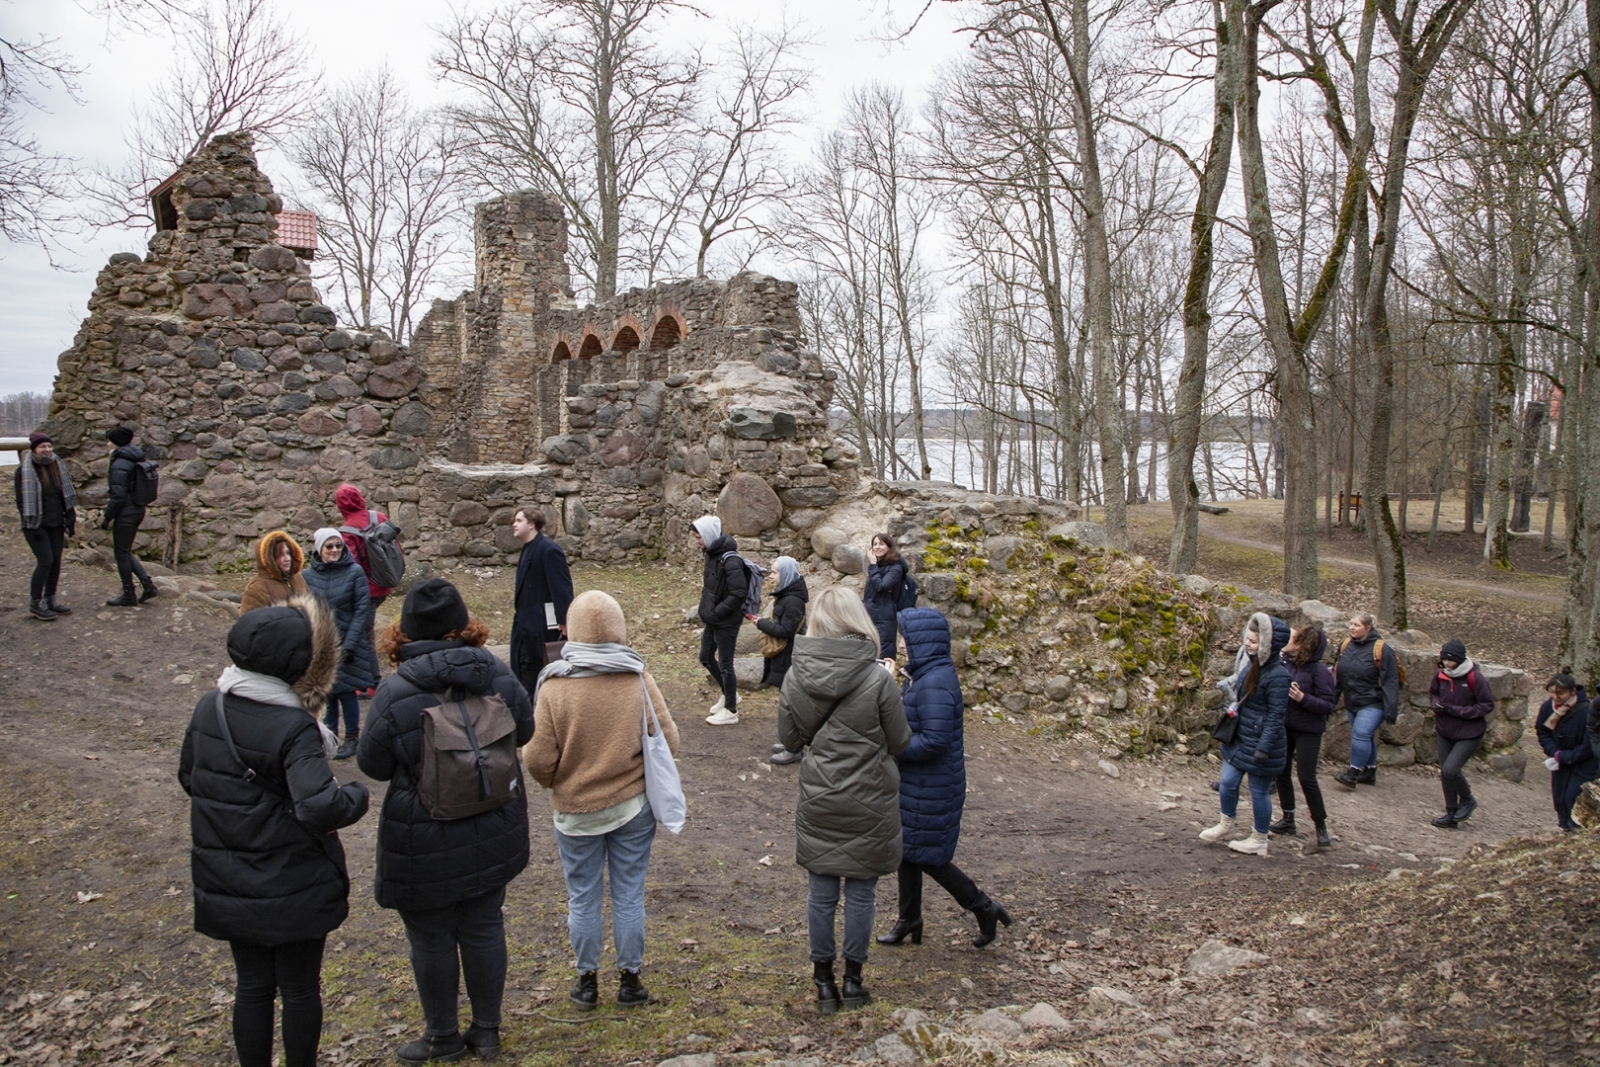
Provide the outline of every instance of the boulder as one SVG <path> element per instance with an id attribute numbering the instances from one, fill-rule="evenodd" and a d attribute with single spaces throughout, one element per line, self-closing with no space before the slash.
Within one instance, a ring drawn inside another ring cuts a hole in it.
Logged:
<path id="1" fill-rule="evenodd" d="M 1009 573 L 1008 561 L 1013 554 L 1025 544 L 1022 538 L 1013 536 L 995 536 L 984 539 L 983 552 L 989 563 L 990 569 L 996 573 Z"/>
<path id="2" fill-rule="evenodd" d="M 738 471 L 732 476 L 718 497 L 717 512 L 725 531 L 737 537 L 754 536 L 777 527 L 783 515 L 783 508 L 777 494 L 765 480 L 753 474 Z"/>
<path id="3" fill-rule="evenodd" d="M 358 436 L 372 437 L 382 433 L 384 426 L 382 414 L 374 407 L 366 403 L 350 408 L 346 413 L 345 427 L 349 432 Z"/>
<path id="4" fill-rule="evenodd" d="M 777 440 L 795 437 L 796 421 L 793 415 L 785 412 L 746 407 L 735 407 L 730 409 L 726 420 L 723 424 L 723 430 L 739 438 L 750 440 Z"/>
<path id="5" fill-rule="evenodd" d="M 734 664 L 738 687 L 742 691 L 753 691 L 760 688 L 765 668 L 765 660 L 760 656 L 739 656 L 735 655 Z"/>
<path id="6" fill-rule="evenodd" d="M 1514 783 L 1522 783 L 1526 771 L 1527 757 L 1523 751 L 1517 749 L 1509 752 L 1492 754 L 1487 761 L 1490 769 L 1499 776 Z"/>
<path id="7" fill-rule="evenodd" d="M 1192 973 L 1208 977 L 1224 976 L 1242 968 L 1258 965 L 1268 961 L 1268 957 L 1262 954 L 1214 940 L 1209 940 L 1200 945 L 1187 959 L 1185 966 Z"/>
<path id="8" fill-rule="evenodd" d="M 1022 1024 L 997 1008 L 992 1008 L 973 1018 L 968 1024 L 971 1029 L 1004 1040 L 1013 1040 L 1022 1036 L 1024 1030 Z"/>
<path id="9" fill-rule="evenodd" d="M 1092 986 L 1087 992 L 1088 1010 L 1093 1014 L 1110 1014 L 1125 1009 L 1142 1010 L 1143 1004 L 1129 993 L 1113 987 L 1101 986 Z"/>
<path id="10" fill-rule="evenodd" d="M 1191 574 L 1183 577 L 1182 584 L 1186 592 L 1196 596 L 1205 596 L 1212 592 L 1214 586 L 1211 581 L 1198 574 Z"/>
<path id="11" fill-rule="evenodd" d="M 1040 1002 L 1019 1017 L 1019 1021 L 1026 1030 L 1043 1030 L 1066 1029 L 1069 1025 L 1065 1018 L 1049 1003 Z"/>
<path id="12" fill-rule="evenodd" d="M 365 383 L 366 392 L 384 399 L 397 399 L 413 392 L 423 377 L 423 372 L 415 363 L 399 361 L 375 369 L 368 376 Z"/>
<path id="13" fill-rule="evenodd" d="M 391 427 L 395 433 L 421 437 L 431 428 L 433 415 L 429 408 L 420 402 L 412 401 L 401 406 L 395 413 L 391 420 Z"/>
<path id="14" fill-rule="evenodd" d="M 473 526 L 482 524 L 488 521 L 490 513 L 487 507 L 477 501 L 467 500 L 461 500 L 452 506 L 449 516 L 451 524 L 455 526 Z"/>
<path id="15" fill-rule="evenodd" d="M 848 541 L 849 537 L 846 533 L 832 526 L 823 525 L 815 528 L 811 534 L 810 541 L 813 551 L 820 557 L 831 562 L 835 547 Z"/>
<path id="16" fill-rule="evenodd" d="M 1047 699 L 1053 702 L 1059 702 L 1067 700 L 1072 694 L 1072 684 L 1070 679 L 1064 675 L 1057 675 L 1046 680 L 1044 684 L 1044 693 Z"/>
<path id="17" fill-rule="evenodd" d="M 1318 600 L 1303 600 L 1298 605 L 1301 617 L 1308 623 L 1320 624 L 1330 635 L 1330 643 L 1334 642 L 1337 636 L 1336 631 L 1345 627 L 1348 616 L 1339 609 L 1328 605 Z"/>
<path id="18" fill-rule="evenodd" d="M 866 569 L 866 559 L 864 551 L 857 546 L 846 544 L 835 545 L 829 558 L 831 564 L 839 573 L 849 575 L 863 574 Z"/>
<path id="19" fill-rule="evenodd" d="M 1109 547 L 1109 541 L 1104 526 L 1096 523 L 1075 521 L 1052 526 L 1046 533 L 1047 540 L 1073 540 L 1080 546 L 1093 549 L 1103 549 Z"/>
<path id="20" fill-rule="evenodd" d="M 589 452 L 588 438 L 584 435 L 556 435 L 545 440 L 540 447 L 550 462 L 567 466 Z"/>

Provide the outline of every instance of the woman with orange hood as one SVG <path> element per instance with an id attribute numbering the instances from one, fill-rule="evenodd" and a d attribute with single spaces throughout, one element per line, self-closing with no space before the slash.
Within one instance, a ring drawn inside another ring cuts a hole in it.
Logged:
<path id="1" fill-rule="evenodd" d="M 263 536 L 257 543 L 254 550 L 256 574 L 247 585 L 241 597 L 240 614 L 264 607 L 286 604 L 293 596 L 309 596 L 309 591 L 302 574 L 304 559 L 302 550 L 290 535 L 281 530 L 274 530 Z"/>

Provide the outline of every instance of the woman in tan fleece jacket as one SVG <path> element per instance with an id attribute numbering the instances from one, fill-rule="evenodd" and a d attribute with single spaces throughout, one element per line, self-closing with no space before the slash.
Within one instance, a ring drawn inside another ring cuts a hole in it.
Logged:
<path id="1" fill-rule="evenodd" d="M 677 751 L 678 734 L 659 689 L 638 654 L 626 646 L 626 624 L 620 605 L 605 592 L 588 591 L 574 599 L 567 611 L 568 639 L 561 659 L 541 672 L 535 711 L 535 733 L 521 753 L 527 775 L 550 790 L 556 836 L 569 896 L 569 930 L 579 977 L 568 997 L 581 1010 L 593 1010 L 598 1000 L 597 975 L 602 944 L 603 873 L 610 868 L 614 942 L 620 974 L 618 1006 L 634 1007 L 650 999 L 639 979 L 645 940 L 644 885 L 656 824 L 646 797 L 642 736 L 645 691 L 670 748 Z"/>

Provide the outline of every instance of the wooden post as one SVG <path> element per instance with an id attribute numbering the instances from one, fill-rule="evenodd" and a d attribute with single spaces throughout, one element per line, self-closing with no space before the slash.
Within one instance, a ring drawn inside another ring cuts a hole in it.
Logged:
<path id="1" fill-rule="evenodd" d="M 181 553 L 183 504 L 176 504 L 169 507 L 167 527 L 163 552 L 163 564 L 176 572 Z"/>

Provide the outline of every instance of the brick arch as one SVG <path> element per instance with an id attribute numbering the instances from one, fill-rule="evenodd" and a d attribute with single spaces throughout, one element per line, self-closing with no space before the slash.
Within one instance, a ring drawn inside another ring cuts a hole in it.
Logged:
<path id="1" fill-rule="evenodd" d="M 668 349 L 679 343 L 687 333 L 686 325 L 681 316 L 674 309 L 661 312 L 649 333 L 649 346 L 652 351 Z"/>
<path id="2" fill-rule="evenodd" d="M 585 334 L 576 357 L 581 360 L 591 360 L 605 350 L 604 344 L 596 333 L 590 332 Z"/>
<path id="3" fill-rule="evenodd" d="M 562 339 L 557 342 L 551 354 L 550 361 L 553 364 L 573 359 L 573 354 L 566 340 Z"/>
<path id="4" fill-rule="evenodd" d="M 646 335 L 637 319 L 631 315 L 622 315 L 616 320 L 609 350 L 620 355 L 634 351 L 640 347 Z"/>

